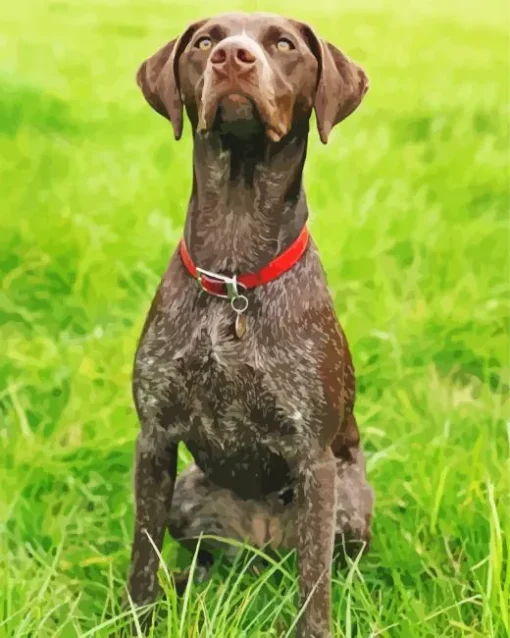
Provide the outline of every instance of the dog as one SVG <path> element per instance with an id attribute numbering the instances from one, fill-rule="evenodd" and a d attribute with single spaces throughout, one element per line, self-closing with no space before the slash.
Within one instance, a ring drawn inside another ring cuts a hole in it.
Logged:
<path id="1" fill-rule="evenodd" d="M 308 208 L 302 181 L 311 114 L 315 110 L 319 137 L 325 145 L 333 127 L 357 109 L 369 87 L 365 72 L 333 45 L 319 38 L 309 25 L 268 13 L 231 13 L 196 22 L 140 65 L 136 80 L 148 104 L 171 123 L 177 141 L 182 135 L 184 109 L 191 125 L 193 140 L 193 182 L 183 235 L 158 288 L 139 341 L 134 364 L 133 394 L 141 429 L 137 440 L 134 477 L 135 521 L 128 591 L 136 607 L 153 602 L 158 594 L 158 553 L 166 531 L 193 551 L 201 534 L 241 540 L 262 547 L 297 549 L 300 600 L 305 607 L 296 628 L 298 638 L 329 638 L 331 573 L 335 545 L 351 540 L 369 546 L 374 493 L 367 481 L 362 448 L 354 412 L 355 376 L 347 341 L 337 319 L 317 249 L 307 229 Z M 186 444 L 195 462 L 176 477 L 178 442 Z M 206 569 L 211 563 L 213 546 L 202 540 L 197 562 Z"/>

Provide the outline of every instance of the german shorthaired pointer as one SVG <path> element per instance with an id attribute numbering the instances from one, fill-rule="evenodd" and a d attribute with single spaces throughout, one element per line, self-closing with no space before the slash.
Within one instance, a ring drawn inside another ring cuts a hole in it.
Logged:
<path id="1" fill-rule="evenodd" d="M 365 72 L 331 44 L 320 39 L 308 25 L 274 15 L 234 13 L 196 22 L 142 64 L 136 79 L 148 103 L 171 122 L 177 140 L 182 134 L 184 106 L 191 125 L 193 140 L 193 185 L 182 239 L 162 279 L 146 321 L 136 355 L 133 390 L 141 427 L 136 448 L 135 489 L 136 510 L 129 588 L 135 606 L 153 602 L 158 592 L 158 555 L 166 531 L 191 549 L 200 533 L 243 540 L 260 547 L 296 548 L 301 602 L 307 606 L 296 628 L 299 638 L 330 637 L 331 568 L 335 543 L 349 539 L 369 544 L 373 494 L 366 479 L 363 454 L 354 413 L 355 375 L 346 339 L 337 320 L 318 251 L 306 228 L 308 208 L 302 181 L 311 111 L 315 111 L 320 138 L 325 144 L 332 128 L 357 108 L 368 88 Z M 196 461 L 176 478 L 178 442 L 184 442 Z M 210 548 L 203 541 L 198 559 L 205 566 L 211 561 Z"/>

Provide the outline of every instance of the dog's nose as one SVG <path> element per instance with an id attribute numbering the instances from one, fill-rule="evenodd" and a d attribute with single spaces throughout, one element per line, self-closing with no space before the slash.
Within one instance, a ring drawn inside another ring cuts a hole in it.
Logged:
<path id="1" fill-rule="evenodd" d="M 211 62 L 214 70 L 221 74 L 228 74 L 229 68 L 239 73 L 247 72 L 251 70 L 255 64 L 257 57 L 247 47 L 235 42 L 219 44 L 215 49 L 211 57 Z"/>

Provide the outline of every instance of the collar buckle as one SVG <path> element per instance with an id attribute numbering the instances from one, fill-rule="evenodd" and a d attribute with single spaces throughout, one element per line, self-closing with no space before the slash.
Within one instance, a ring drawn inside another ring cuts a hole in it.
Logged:
<path id="1" fill-rule="evenodd" d="M 212 272 L 198 267 L 196 267 L 196 278 L 201 289 L 213 296 L 225 299 L 232 301 L 242 296 L 237 287 L 241 287 L 244 291 L 248 290 L 246 286 L 237 280 L 237 275 L 230 276 Z M 226 289 L 226 295 L 215 291 L 205 285 L 207 281 L 214 285 L 223 284 Z"/>

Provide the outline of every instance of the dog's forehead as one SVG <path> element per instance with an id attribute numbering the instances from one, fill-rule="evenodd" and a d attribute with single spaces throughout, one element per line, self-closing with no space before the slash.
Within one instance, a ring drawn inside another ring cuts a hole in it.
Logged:
<path id="1" fill-rule="evenodd" d="M 256 38 L 271 28 L 275 28 L 290 32 L 298 35 L 297 22 L 277 14 L 261 12 L 248 13 L 242 12 L 229 12 L 212 17 L 207 19 L 200 29 L 200 32 L 215 31 L 224 32 L 227 36 L 245 33 Z"/>

